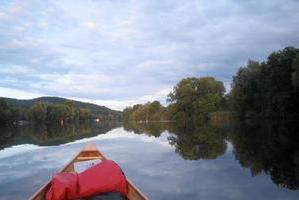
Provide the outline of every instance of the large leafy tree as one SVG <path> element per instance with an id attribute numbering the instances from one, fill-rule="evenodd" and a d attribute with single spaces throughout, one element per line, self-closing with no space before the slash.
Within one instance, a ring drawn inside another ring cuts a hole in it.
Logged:
<path id="1" fill-rule="evenodd" d="M 232 90 L 230 96 L 232 100 L 232 105 L 233 107 L 239 114 L 244 115 L 248 112 L 253 111 L 261 112 L 261 104 L 255 104 L 261 100 L 260 97 L 261 84 L 260 80 L 261 72 L 261 65 L 258 61 L 249 60 L 247 66 L 239 69 L 236 76 L 233 77 Z"/>
<path id="2" fill-rule="evenodd" d="M 124 109 L 123 114 L 124 121 L 155 121 L 164 120 L 166 115 L 166 109 L 157 101 L 152 101 L 154 102 L 149 102 L 145 104 L 141 105 L 141 104 L 134 105 L 133 107 L 128 107 Z"/>
<path id="3" fill-rule="evenodd" d="M 32 106 L 31 110 L 32 116 L 32 120 L 36 122 L 45 122 L 47 117 L 47 104 L 40 102 Z"/>
<path id="4" fill-rule="evenodd" d="M 191 78 L 186 78 L 182 80 L 174 87 L 173 92 L 170 93 L 168 97 L 168 101 L 173 104 L 176 110 L 175 118 L 180 119 L 193 119 L 199 116 L 202 118 L 206 118 L 210 112 L 216 111 L 216 110 L 220 109 L 221 103 L 225 90 L 223 83 L 219 81 L 212 77 L 203 77 L 199 78 L 193 77 Z"/>
<path id="5" fill-rule="evenodd" d="M 6 103 L 6 102 L 0 99 L 0 124 L 4 124 L 11 120 L 12 114 L 11 110 L 7 104 Z"/>
<path id="6" fill-rule="evenodd" d="M 299 55 L 298 53 L 296 57 L 293 61 L 292 66 L 293 71 L 292 76 L 292 82 L 294 87 L 296 91 L 296 93 L 299 93 Z"/>
<path id="7" fill-rule="evenodd" d="M 241 116 L 253 117 L 257 115 L 269 117 L 286 117 L 298 114 L 298 81 L 299 49 L 288 47 L 280 51 L 274 52 L 268 57 L 267 61 L 260 63 L 250 60 L 246 66 L 241 68 L 233 78 L 232 88 L 230 96 L 234 110 Z"/>

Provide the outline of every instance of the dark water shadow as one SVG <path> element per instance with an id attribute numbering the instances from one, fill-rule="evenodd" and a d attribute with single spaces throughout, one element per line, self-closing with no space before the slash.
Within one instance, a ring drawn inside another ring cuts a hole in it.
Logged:
<path id="1" fill-rule="evenodd" d="M 230 124 L 226 123 L 221 123 L 201 122 L 194 124 L 188 124 L 176 122 L 170 123 L 124 123 L 125 130 L 133 132 L 137 134 L 145 134 L 151 136 L 159 137 L 165 131 L 169 132 L 168 141 L 175 149 L 176 153 L 186 160 L 215 159 L 225 154 L 227 147 L 229 141 L 233 146 L 233 156 L 239 163 L 241 167 L 250 169 L 252 176 L 256 176 L 263 173 L 268 174 L 276 185 L 290 189 L 299 189 L 299 130 L 298 121 L 276 121 L 251 120 L 249 121 L 235 121 Z"/>
<path id="2" fill-rule="evenodd" d="M 262 120 L 249 120 L 245 121 L 240 121 L 233 124 L 229 137 L 233 144 L 235 159 L 239 161 L 240 165 L 245 168 L 249 168 L 253 177 L 263 172 L 270 175 L 273 182 L 279 186 L 288 188 L 289 189 L 299 189 L 299 130 L 298 121 L 284 121 Z"/>

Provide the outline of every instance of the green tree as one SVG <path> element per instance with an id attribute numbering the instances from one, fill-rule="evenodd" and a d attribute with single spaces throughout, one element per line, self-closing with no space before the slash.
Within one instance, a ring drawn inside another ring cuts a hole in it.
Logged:
<path id="1" fill-rule="evenodd" d="M 159 101 L 155 101 L 151 103 L 149 103 L 148 108 L 148 112 L 149 116 L 148 119 L 151 120 L 159 120 L 160 117 L 159 117 L 161 110 L 161 105 Z"/>
<path id="2" fill-rule="evenodd" d="M 174 105 L 176 112 L 173 118 L 181 120 L 184 119 L 190 120 L 188 119 L 193 119 L 198 117 L 203 118 L 207 118 L 209 112 L 215 111 L 221 109 L 220 104 L 223 99 L 223 97 L 225 90 L 223 83 L 219 81 L 212 77 L 205 77 L 197 78 L 194 77 L 190 78 L 186 78 L 182 80 L 174 87 L 173 91 L 168 96 L 168 101 Z"/>
<path id="3" fill-rule="evenodd" d="M 298 89 L 299 91 L 299 55 L 298 53 L 296 57 L 293 61 L 292 66 L 293 70 L 292 77 L 292 82 L 294 87 L 296 91 L 297 92 L 299 93 Z"/>
<path id="4" fill-rule="evenodd" d="M 123 111 L 123 121 L 128 122 L 132 120 L 133 108 L 131 107 L 126 107 Z"/>
<path id="5" fill-rule="evenodd" d="M 32 118 L 34 122 L 45 122 L 47 118 L 47 104 L 40 102 L 35 104 L 34 104 L 31 109 Z"/>
<path id="6" fill-rule="evenodd" d="M 208 114 L 216 111 L 219 110 L 220 106 L 221 106 L 222 96 L 218 94 L 207 94 L 206 96 L 202 97 L 199 98 L 195 103 L 195 111 L 197 112 L 196 114 L 202 119 L 206 119 L 208 116 Z"/>
<path id="7" fill-rule="evenodd" d="M 288 47 L 283 50 L 271 53 L 266 62 L 259 63 L 255 61 L 249 61 L 246 67 L 242 67 L 233 78 L 232 89 L 230 94 L 231 104 L 233 108 L 240 116 L 247 117 L 263 116 L 268 117 L 279 117 L 284 118 L 290 116 L 298 115 L 298 100 L 297 79 L 298 57 L 299 49 Z"/>
<path id="8" fill-rule="evenodd" d="M 247 66 L 239 69 L 236 76 L 233 77 L 232 89 L 230 95 L 230 96 L 232 100 L 232 105 L 235 111 L 237 111 L 240 115 L 244 115 L 255 112 L 260 112 L 261 110 L 261 104 L 257 104 L 257 102 L 261 101 L 261 96 L 260 98 L 261 90 L 260 85 L 261 67 L 260 63 L 256 61 L 250 60 L 249 59 Z"/>
<path id="9" fill-rule="evenodd" d="M 55 104 L 53 105 L 48 105 L 47 108 L 47 120 L 51 122 L 55 122 L 53 121 L 59 122 L 59 120 L 64 119 L 64 121 L 67 117 L 67 110 L 65 105 L 61 104 Z"/>
<path id="10" fill-rule="evenodd" d="M 66 120 L 71 121 L 77 121 L 79 118 L 79 110 L 78 108 L 73 101 L 66 101 L 64 104 L 66 111 Z"/>
<path id="11" fill-rule="evenodd" d="M 12 118 L 12 114 L 10 109 L 6 102 L 0 99 L 0 124 L 4 124 L 8 123 L 11 119 Z"/>
<path id="12" fill-rule="evenodd" d="M 157 101 L 153 101 L 155 102 L 148 102 L 145 104 L 139 104 L 135 105 L 132 107 L 128 107 L 124 109 L 123 113 L 123 117 L 124 121 L 128 122 L 131 121 L 158 121 L 167 119 L 165 117 L 166 109 Z"/>
<path id="13" fill-rule="evenodd" d="M 79 112 L 79 119 L 83 121 L 92 119 L 93 117 L 92 111 L 89 109 L 80 109 Z"/>

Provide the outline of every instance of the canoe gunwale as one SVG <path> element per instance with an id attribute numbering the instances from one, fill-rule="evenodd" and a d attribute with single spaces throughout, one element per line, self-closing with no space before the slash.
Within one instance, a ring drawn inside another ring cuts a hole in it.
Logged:
<path id="1" fill-rule="evenodd" d="M 94 144 L 88 143 L 87 143 L 85 147 L 76 155 L 72 158 L 70 162 L 64 166 L 60 172 L 67 172 L 74 171 L 74 163 L 76 162 L 80 162 L 84 161 L 97 159 L 106 160 L 107 158 L 98 150 Z M 149 200 L 136 186 L 133 182 L 126 178 L 127 179 L 128 187 L 128 194 L 126 198 L 129 200 Z M 28 199 L 32 200 L 44 200 L 44 197 L 46 193 L 50 187 L 51 182 L 50 180 L 44 185 L 35 193 Z"/>

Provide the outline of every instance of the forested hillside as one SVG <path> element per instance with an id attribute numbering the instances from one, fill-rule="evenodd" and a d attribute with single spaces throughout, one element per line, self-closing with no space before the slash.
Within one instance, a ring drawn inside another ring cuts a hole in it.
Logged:
<path id="1" fill-rule="evenodd" d="M 5 101 L 6 101 L 9 106 L 18 107 L 29 108 L 35 104 L 40 102 L 48 104 L 62 104 L 68 101 L 70 101 L 80 108 L 89 109 L 95 111 L 96 111 L 101 114 L 112 114 L 117 115 L 121 114 L 121 112 L 110 109 L 104 106 L 100 106 L 95 104 L 77 101 L 59 97 L 41 97 L 32 99 L 24 100 L 9 98 L 4 97 L 0 97 L 0 101 L 1 99 Z"/>
<path id="2" fill-rule="evenodd" d="M 58 97 L 43 97 L 27 100 L 21 100 L 9 98 L 1 97 L 0 100 L 0 123 L 9 123 L 14 121 L 25 120 L 36 122 L 48 122 L 64 120 L 65 121 L 92 120 L 97 118 L 103 121 L 112 120 L 120 121 L 122 117 L 122 112 L 118 111 L 112 110 L 104 106 L 99 106 L 95 104 L 81 102 Z"/>

